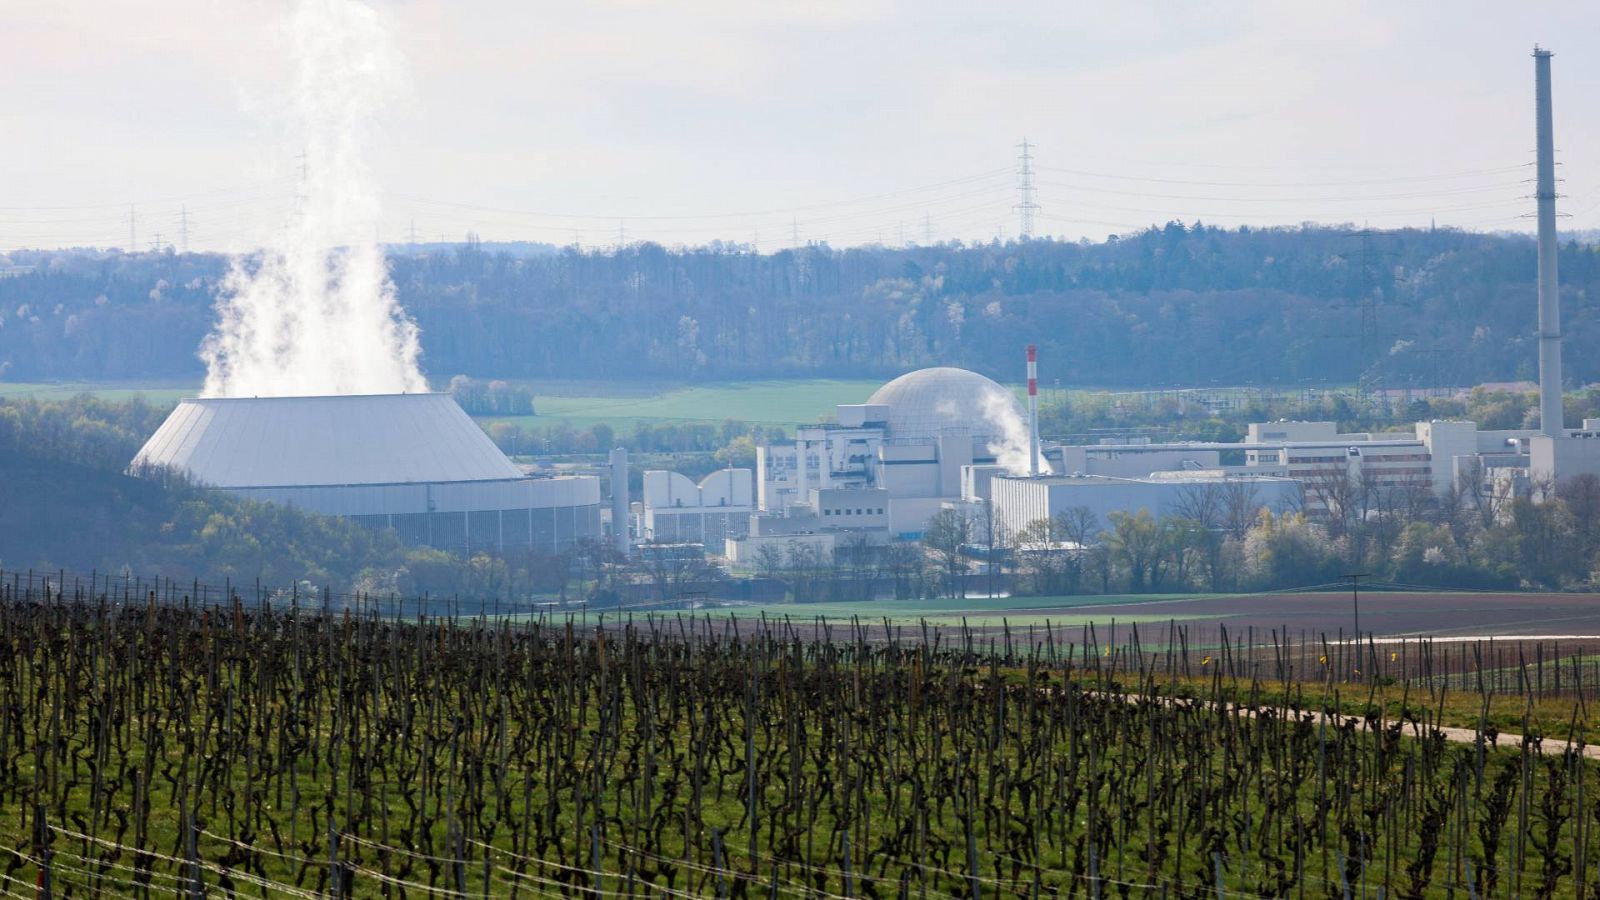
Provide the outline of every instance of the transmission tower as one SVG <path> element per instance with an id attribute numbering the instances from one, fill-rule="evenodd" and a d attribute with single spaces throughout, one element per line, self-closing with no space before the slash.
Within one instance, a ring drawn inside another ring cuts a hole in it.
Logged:
<path id="1" fill-rule="evenodd" d="M 1019 201 L 1014 207 L 1019 215 L 1019 234 L 1024 239 L 1032 237 L 1035 215 L 1040 208 L 1034 199 L 1035 190 L 1033 176 L 1031 146 L 1026 137 L 1018 146 L 1020 150 L 1017 173 Z"/>
<path id="2" fill-rule="evenodd" d="M 135 211 L 134 207 L 130 205 L 128 214 L 129 232 L 130 237 L 129 242 L 129 248 L 130 252 L 137 252 L 138 248 L 137 244 Z"/>
<path id="3" fill-rule="evenodd" d="M 188 224 L 186 206 L 181 207 L 180 220 L 180 236 L 181 252 L 186 254 L 189 250 L 188 239 Z"/>
<path id="4" fill-rule="evenodd" d="M 1393 255 L 1374 246 L 1374 238 L 1381 234 L 1366 227 L 1350 235 L 1360 241 L 1356 302 L 1359 310 L 1359 328 L 1357 334 L 1358 367 L 1357 394 L 1363 399 L 1374 402 L 1380 400 L 1384 386 L 1386 354 L 1382 342 L 1387 337 L 1399 337 L 1379 332 L 1379 308 L 1391 300 L 1392 276 L 1386 279 L 1378 277 L 1383 260 Z"/>
<path id="5" fill-rule="evenodd" d="M 1372 273 L 1371 230 L 1363 229 L 1359 234 L 1361 243 L 1360 254 L 1360 299 L 1359 356 L 1360 374 L 1358 378 L 1358 394 L 1366 397 L 1378 387 L 1377 359 L 1378 341 L 1376 294 Z"/>

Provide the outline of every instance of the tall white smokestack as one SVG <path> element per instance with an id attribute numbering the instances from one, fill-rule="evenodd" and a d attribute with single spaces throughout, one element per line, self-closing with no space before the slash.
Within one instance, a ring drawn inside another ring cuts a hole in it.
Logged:
<path id="1" fill-rule="evenodd" d="M 1557 438 L 1563 434 L 1563 411 L 1559 287 L 1557 266 L 1556 199 L 1553 146 L 1553 119 L 1550 60 L 1553 53 L 1536 46 L 1533 52 L 1536 68 L 1538 273 L 1539 381 L 1541 429 L 1544 434 Z"/>
<path id="2" fill-rule="evenodd" d="M 1029 344 L 1027 348 L 1028 425 L 1030 475 L 1035 476 L 1040 475 L 1039 453 L 1037 386 L 1037 350 L 1035 345 Z"/>
<path id="3" fill-rule="evenodd" d="M 609 456 L 611 485 L 613 542 L 617 552 L 625 558 L 630 552 L 629 516 L 630 502 L 628 475 L 628 451 L 624 448 L 618 447 L 611 450 Z"/>

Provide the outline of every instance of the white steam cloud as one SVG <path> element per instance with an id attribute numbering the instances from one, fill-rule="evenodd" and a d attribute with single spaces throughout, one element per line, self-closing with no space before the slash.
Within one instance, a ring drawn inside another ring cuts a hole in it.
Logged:
<path id="1" fill-rule="evenodd" d="M 987 448 L 995 457 L 998 464 L 1014 475 L 1029 475 L 1031 462 L 1029 430 L 1025 418 L 1017 411 L 1017 402 L 1011 395 L 999 390 L 989 390 L 980 399 L 983 417 L 994 426 L 995 434 Z M 1041 455 L 1040 462 L 1041 473 L 1050 472 L 1048 464 Z"/>
<path id="2" fill-rule="evenodd" d="M 209 368 L 202 396 L 215 397 L 421 392 L 428 390 L 419 365 L 418 328 L 399 306 L 375 232 L 381 204 L 365 155 L 375 136 L 376 116 L 395 96 L 405 69 L 383 13 L 357 0 L 301 0 L 289 23 L 296 73 L 289 98 L 290 124 L 304 139 L 301 199 L 279 242 L 262 250 L 258 259 L 235 258 L 216 305 L 218 323 L 199 353 Z"/>

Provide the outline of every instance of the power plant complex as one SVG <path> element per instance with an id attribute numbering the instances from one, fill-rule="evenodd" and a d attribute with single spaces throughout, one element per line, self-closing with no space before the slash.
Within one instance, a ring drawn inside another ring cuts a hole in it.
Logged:
<path id="1" fill-rule="evenodd" d="M 915 370 L 883 384 L 864 403 L 838 405 L 830 421 L 797 426 L 793 442 L 758 447 L 755 468 L 720 469 L 697 483 L 672 471 L 645 471 L 639 501 L 629 502 L 627 451 L 611 452 L 609 516 L 603 516 L 599 475 L 544 478 L 525 475 L 448 396 L 436 394 L 184 400 L 139 453 L 133 465 L 177 471 L 203 485 L 393 530 L 405 541 L 459 551 L 526 549 L 554 553 L 607 534 L 620 554 L 641 543 L 697 545 L 739 567 L 801 548 L 828 557 L 846 546 L 878 545 L 921 537 L 930 520 L 948 508 L 984 517 L 994 533 L 1016 535 L 1069 509 L 1087 510 L 1101 523 L 1114 511 L 1182 512 L 1207 495 L 1241 515 L 1302 510 L 1311 518 L 1348 514 L 1349 484 L 1419 502 L 1497 490 L 1539 496 L 1578 474 L 1600 475 L 1600 420 L 1569 430 L 1563 421 L 1550 52 L 1536 47 L 1539 429 L 1488 431 L 1469 421 L 1422 421 L 1404 433 L 1341 433 L 1333 422 L 1266 422 L 1250 425 L 1245 440 L 1235 443 L 1122 441 L 1083 445 L 1041 441 L 1037 422 L 1037 350 L 1026 348 L 1027 405 L 995 381 L 965 369 L 942 367 Z"/>
<path id="2" fill-rule="evenodd" d="M 1228 504 L 1238 513 L 1301 511 L 1314 519 L 1350 514 L 1352 488 L 1402 503 L 1423 503 L 1457 494 L 1465 497 L 1527 495 L 1539 499 L 1575 475 L 1600 475 L 1600 420 L 1586 420 L 1581 429 L 1568 429 L 1562 419 L 1561 335 L 1558 279 L 1550 51 L 1536 48 L 1539 384 L 1540 428 L 1484 431 L 1471 421 L 1418 421 L 1410 432 L 1341 433 L 1334 422 L 1268 422 L 1249 425 L 1245 441 L 1232 443 L 1128 441 L 1081 445 L 1041 442 L 1037 422 L 1037 352 L 1027 347 L 1028 403 L 1023 453 L 1007 456 L 1009 432 L 1024 416 L 1011 392 L 977 373 L 951 368 L 923 369 L 888 382 L 864 404 L 840 405 L 832 422 L 799 426 L 794 444 L 759 448 L 755 473 L 729 472 L 728 477 L 753 477 L 757 502 L 744 535 L 724 526 L 725 554 L 735 564 L 750 564 L 764 546 L 784 550 L 801 544 L 818 553 L 834 552 L 845 542 L 916 539 L 933 516 L 946 507 L 982 514 L 995 533 L 1013 536 L 1070 508 L 1087 510 L 1102 523 L 1112 511 L 1186 512 L 1205 502 Z M 646 497 L 638 535 L 652 540 L 653 498 Z M 707 533 L 707 551 L 719 549 Z"/>

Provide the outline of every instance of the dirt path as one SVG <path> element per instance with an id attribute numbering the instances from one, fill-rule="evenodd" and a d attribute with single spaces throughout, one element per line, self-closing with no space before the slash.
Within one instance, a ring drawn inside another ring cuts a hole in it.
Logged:
<path id="1" fill-rule="evenodd" d="M 1364 717 L 1336 713 L 1296 711 L 1285 708 L 1265 706 L 1253 707 L 1242 704 L 1217 704 L 1212 702 L 1168 697 L 1160 699 L 1169 704 L 1186 703 L 1197 705 L 1222 706 L 1228 712 L 1255 718 L 1269 711 L 1284 717 L 1312 716 L 1313 724 L 1326 723 L 1334 727 L 1356 726 L 1372 734 Z M 1526 742 L 1533 751 L 1546 756 L 1561 756 L 1570 748 L 1580 751 L 1584 758 L 1600 760 L 1600 745 L 1584 745 L 1570 744 L 1566 739 L 1548 738 L 1530 740 L 1520 734 L 1495 732 L 1484 742 L 1489 749 L 1505 749 L 1520 750 Z M 1418 740 L 1425 739 L 1429 731 L 1437 730 L 1448 742 L 1476 745 L 1481 737 L 1476 729 L 1451 726 L 1432 727 L 1408 722 L 1402 729 L 1402 735 Z M 1125 701 L 1132 702 L 1145 695 L 1123 694 Z M 1385 725 L 1392 725 L 1394 720 L 1386 720 Z"/>

